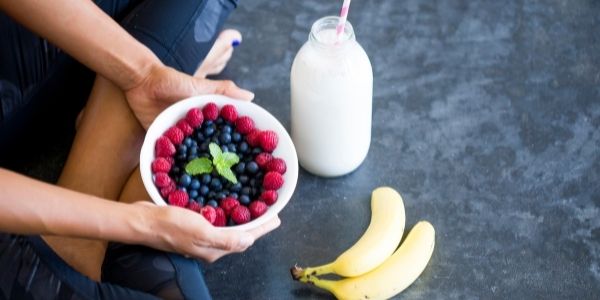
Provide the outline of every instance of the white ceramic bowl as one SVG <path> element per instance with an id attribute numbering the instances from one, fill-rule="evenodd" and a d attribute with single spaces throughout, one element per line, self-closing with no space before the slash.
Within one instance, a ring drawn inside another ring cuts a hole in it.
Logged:
<path id="1" fill-rule="evenodd" d="M 147 131 L 140 155 L 140 169 L 143 182 L 146 189 L 152 200 L 158 205 L 167 205 L 161 196 L 158 188 L 154 185 L 151 164 L 155 157 L 154 151 L 156 140 L 170 127 L 176 124 L 178 120 L 182 119 L 191 108 L 202 108 L 207 102 L 214 102 L 220 108 L 226 104 L 231 104 L 235 106 L 240 116 L 250 116 L 254 121 L 257 128 L 263 130 L 273 130 L 278 134 L 279 140 L 278 146 L 273 153 L 274 156 L 284 159 L 287 166 L 287 170 L 283 177 L 285 181 L 283 186 L 278 191 L 278 200 L 260 217 L 245 224 L 221 228 L 228 229 L 248 230 L 258 227 L 278 214 L 289 201 L 295 189 L 298 176 L 298 162 L 296 150 L 288 133 L 278 120 L 263 108 L 253 103 L 237 100 L 221 95 L 203 95 L 182 100 L 172 105 L 165 110 L 156 118 Z"/>

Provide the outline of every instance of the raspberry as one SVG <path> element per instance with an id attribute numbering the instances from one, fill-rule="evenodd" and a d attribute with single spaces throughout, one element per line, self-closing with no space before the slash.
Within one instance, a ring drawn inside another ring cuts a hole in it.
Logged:
<path id="1" fill-rule="evenodd" d="M 202 111 L 198 108 L 192 108 L 187 112 L 186 117 L 185 119 L 192 128 L 196 128 L 200 126 L 203 122 L 204 121 L 204 117 Z"/>
<path id="2" fill-rule="evenodd" d="M 240 204 L 238 200 L 232 197 L 227 197 L 221 201 L 219 206 L 223 209 L 226 215 L 229 215 L 234 208 Z"/>
<path id="3" fill-rule="evenodd" d="M 160 188 L 163 188 L 168 186 L 171 184 L 172 180 L 168 175 L 166 172 L 159 172 L 155 174 L 154 179 L 155 185 Z"/>
<path id="4" fill-rule="evenodd" d="M 256 219 L 262 215 L 267 211 L 268 207 L 266 203 L 262 201 L 254 201 L 249 205 L 249 209 L 252 219 Z"/>
<path id="5" fill-rule="evenodd" d="M 261 132 L 259 139 L 260 147 L 261 145 L 262 149 L 268 152 L 272 152 L 277 146 L 278 142 L 278 138 L 277 134 L 273 131 L 269 130 L 264 130 L 266 131 Z"/>
<path id="6" fill-rule="evenodd" d="M 184 191 L 180 190 L 176 190 L 169 194 L 168 199 L 169 204 L 174 206 L 185 207 L 187 206 L 189 199 L 189 198 L 188 194 Z"/>
<path id="7" fill-rule="evenodd" d="M 249 145 L 253 147 L 258 146 L 260 142 L 259 139 L 261 135 L 261 131 L 257 129 L 255 129 L 255 130 L 251 132 L 246 136 L 246 140 Z"/>
<path id="8" fill-rule="evenodd" d="M 215 210 L 216 212 L 216 216 L 215 221 L 212 225 L 217 226 L 221 227 L 226 226 L 227 221 L 227 217 L 223 209 L 219 207 L 218 206 Z"/>
<path id="9" fill-rule="evenodd" d="M 193 211 L 200 213 L 202 208 L 202 207 L 198 202 L 194 201 L 189 201 L 188 205 L 185 207 Z"/>
<path id="10" fill-rule="evenodd" d="M 262 152 L 263 153 L 259 153 L 255 158 L 255 161 L 260 168 L 263 169 L 267 166 L 267 165 L 273 158 L 273 157 L 270 153 Z"/>
<path id="11" fill-rule="evenodd" d="M 172 156 L 176 151 L 175 147 L 172 143 L 167 137 L 161 136 L 161 137 L 157 139 L 155 146 L 155 155 L 158 157 L 165 157 Z"/>
<path id="12" fill-rule="evenodd" d="M 235 122 L 238 116 L 238 113 L 236 109 L 233 105 L 229 104 L 226 105 L 221 108 L 221 110 L 220 115 L 227 121 L 231 122 Z"/>
<path id="13" fill-rule="evenodd" d="M 176 124 L 176 126 L 180 129 L 181 129 L 185 136 L 191 135 L 193 133 L 193 129 L 189 123 L 184 119 L 180 119 Z"/>
<path id="14" fill-rule="evenodd" d="M 250 211 L 247 206 L 239 205 L 234 208 L 231 213 L 231 219 L 237 224 L 243 224 L 248 222 L 251 220 L 251 216 Z"/>
<path id="15" fill-rule="evenodd" d="M 260 195 L 260 199 L 265 202 L 269 206 L 274 204 L 277 201 L 278 195 L 277 191 L 273 190 L 266 190 Z"/>
<path id="16" fill-rule="evenodd" d="M 263 181 L 263 187 L 268 190 L 276 190 L 280 188 L 283 184 L 284 180 L 281 174 L 280 174 L 276 172 L 272 171 L 265 174 Z"/>
<path id="17" fill-rule="evenodd" d="M 175 145 L 181 144 L 184 138 L 184 134 L 182 130 L 175 126 L 171 126 L 163 135 L 165 136 Z"/>
<path id="18" fill-rule="evenodd" d="M 175 158 L 171 156 L 167 157 L 163 157 L 171 164 L 169 165 L 173 166 L 175 162 Z"/>
<path id="19" fill-rule="evenodd" d="M 242 134 L 247 134 L 251 132 L 255 129 L 255 125 L 253 119 L 247 116 L 240 116 L 236 121 L 236 130 Z"/>
<path id="20" fill-rule="evenodd" d="M 219 114 L 219 112 L 218 108 L 216 104 L 212 102 L 209 102 L 211 103 L 207 103 L 203 108 L 202 111 L 205 119 L 214 121 L 215 120 L 216 120 Z"/>
<path id="21" fill-rule="evenodd" d="M 172 165 L 169 161 L 169 160 L 163 157 L 158 157 L 152 162 L 151 167 L 152 172 L 155 173 L 161 172 L 168 173 L 170 170 Z"/>
<path id="22" fill-rule="evenodd" d="M 168 199 L 168 197 L 172 192 L 176 190 L 176 184 L 175 182 L 171 180 L 170 182 L 171 183 L 166 186 L 160 189 L 160 193 L 161 195 L 164 199 Z"/>
<path id="23" fill-rule="evenodd" d="M 268 171 L 272 171 L 276 172 L 280 174 L 284 174 L 285 173 L 287 169 L 286 164 L 284 160 L 280 158 L 274 158 L 266 164 L 266 170 Z"/>
<path id="24" fill-rule="evenodd" d="M 200 212 L 209 223 L 214 224 L 214 223 L 216 219 L 216 209 L 211 206 L 206 206 L 202 208 L 201 208 Z"/>

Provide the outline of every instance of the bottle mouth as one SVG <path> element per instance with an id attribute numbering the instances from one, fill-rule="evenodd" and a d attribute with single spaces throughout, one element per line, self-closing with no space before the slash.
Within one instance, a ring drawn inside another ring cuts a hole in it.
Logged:
<path id="1" fill-rule="evenodd" d="M 350 40 L 354 40 L 355 38 L 353 28 L 350 22 L 346 21 L 344 29 L 344 32 L 340 34 L 339 38 L 337 37 L 336 30 L 339 20 L 339 16 L 326 16 L 316 21 L 312 26 L 311 31 L 309 37 L 310 40 L 314 41 L 318 44 L 324 46 L 329 46 L 338 45 Z"/>

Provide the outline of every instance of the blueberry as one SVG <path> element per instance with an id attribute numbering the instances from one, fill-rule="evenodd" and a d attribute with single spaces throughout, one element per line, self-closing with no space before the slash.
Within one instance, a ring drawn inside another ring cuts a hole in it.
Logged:
<path id="1" fill-rule="evenodd" d="M 190 175 L 186 174 L 183 174 L 179 179 L 179 184 L 184 187 L 188 187 L 190 184 L 192 179 L 191 179 Z"/>
<path id="2" fill-rule="evenodd" d="M 211 200 L 207 202 L 207 205 L 211 206 L 215 208 L 219 205 L 218 204 L 215 200 Z"/>
<path id="3" fill-rule="evenodd" d="M 246 171 L 251 174 L 254 174 L 259 171 L 259 168 L 256 162 L 252 161 L 247 164 L 246 165 Z"/>
<path id="4" fill-rule="evenodd" d="M 196 190 L 190 190 L 188 194 L 189 196 L 189 198 L 194 199 L 198 197 L 198 191 Z"/>
<path id="5" fill-rule="evenodd" d="M 195 178 L 193 179 L 192 180 L 190 184 L 190 189 L 194 190 L 198 190 L 200 188 L 201 184 L 199 180 Z"/>
<path id="6" fill-rule="evenodd" d="M 224 125 L 221 130 L 222 132 L 231 134 L 232 130 L 231 126 L 229 125 Z"/>
<path id="7" fill-rule="evenodd" d="M 197 157 L 198 149 L 197 147 L 196 147 L 189 147 L 187 152 L 188 156 L 191 156 L 196 155 Z"/>
<path id="8" fill-rule="evenodd" d="M 239 195 L 237 193 L 233 192 L 228 195 L 228 196 L 233 198 L 238 199 Z"/>
<path id="9" fill-rule="evenodd" d="M 224 123 L 224 119 L 222 117 L 218 117 L 215 121 L 216 124 L 222 124 Z"/>
<path id="10" fill-rule="evenodd" d="M 209 184 L 211 182 L 212 178 L 210 174 L 203 174 L 202 179 L 202 183 L 205 184 Z"/>
<path id="11" fill-rule="evenodd" d="M 197 198 L 197 202 L 202 205 L 204 205 L 206 200 L 203 196 L 198 196 Z"/>
<path id="12" fill-rule="evenodd" d="M 211 127 L 214 123 L 215 122 L 211 120 L 207 120 L 203 122 L 203 127 Z"/>
<path id="13" fill-rule="evenodd" d="M 203 185 L 203 186 L 200 187 L 199 192 L 201 195 L 206 196 L 209 192 L 210 190 L 208 186 Z"/>
<path id="14" fill-rule="evenodd" d="M 192 142 L 193 142 L 192 138 L 188 137 L 186 137 L 183 142 L 183 146 L 184 145 L 188 147 L 191 147 L 192 146 Z"/>
<path id="15" fill-rule="evenodd" d="M 195 153 L 194 155 L 188 155 L 186 158 L 187 161 L 191 161 L 197 158 L 198 157 Z"/>
<path id="16" fill-rule="evenodd" d="M 186 153 L 180 153 L 182 154 L 178 154 L 176 158 L 177 160 L 181 161 L 185 161 L 187 160 L 187 156 Z"/>
<path id="17" fill-rule="evenodd" d="M 173 166 L 171 169 L 171 174 L 176 175 L 178 175 L 179 174 L 181 170 L 180 167 L 176 166 Z"/>
<path id="18" fill-rule="evenodd" d="M 231 143 L 230 142 L 227 146 L 229 150 L 229 152 L 236 153 L 237 151 L 237 146 L 236 148 L 235 144 Z"/>
<path id="19" fill-rule="evenodd" d="M 225 193 L 221 192 L 219 192 L 216 194 L 216 198 L 220 200 L 224 199 L 226 197 Z"/>
<path id="20" fill-rule="evenodd" d="M 212 191 L 209 191 L 208 195 L 207 196 L 208 199 L 214 199 L 216 195 L 216 192 Z"/>
<path id="21" fill-rule="evenodd" d="M 188 192 L 186 188 L 184 187 L 178 187 L 178 190 L 182 191 L 186 193 Z"/>
<path id="22" fill-rule="evenodd" d="M 259 154 L 263 152 L 262 148 L 258 147 L 256 147 L 252 149 L 252 154 Z"/>
<path id="23" fill-rule="evenodd" d="M 242 184 L 239 182 L 235 184 L 229 189 L 233 192 L 239 192 L 242 188 Z"/>
<path id="24" fill-rule="evenodd" d="M 188 147 L 186 145 L 182 144 L 177 146 L 177 152 L 178 154 L 187 153 Z"/>
<path id="25" fill-rule="evenodd" d="M 250 204 L 250 197 L 247 195 L 241 195 L 239 198 L 240 205 L 241 204 L 246 205 Z"/>
<path id="26" fill-rule="evenodd" d="M 201 152 L 202 151 L 203 152 L 208 151 L 209 147 L 209 142 L 206 142 L 206 141 L 202 143 L 199 148 Z"/>
<path id="27" fill-rule="evenodd" d="M 222 187 L 222 184 L 219 178 L 212 178 L 211 183 L 210 181 L 210 186 L 213 190 L 220 191 Z"/>
<path id="28" fill-rule="evenodd" d="M 247 175 L 241 175 L 240 177 L 239 175 L 239 179 L 238 177 L 240 183 L 244 184 L 248 182 L 249 178 Z"/>
<path id="29" fill-rule="evenodd" d="M 213 135 L 215 131 L 216 130 L 212 127 L 207 127 L 203 130 L 203 134 L 207 137 L 209 137 Z"/>
<path id="30" fill-rule="evenodd" d="M 210 139 L 210 143 L 213 143 L 218 144 L 218 138 L 214 136 Z"/>
<path id="31" fill-rule="evenodd" d="M 236 143 L 239 143 L 242 139 L 242 135 L 240 133 L 236 132 L 235 131 L 232 135 L 232 141 Z"/>
<path id="32" fill-rule="evenodd" d="M 243 153 L 247 153 L 248 149 L 249 151 L 249 147 L 247 143 L 248 142 L 242 142 L 239 144 L 239 148 L 238 150 Z"/>
<path id="33" fill-rule="evenodd" d="M 205 138 L 203 133 L 199 131 L 195 134 L 195 136 L 197 140 L 197 141 L 201 142 L 204 141 Z"/>
<path id="34" fill-rule="evenodd" d="M 247 165 L 243 162 L 241 162 L 237 164 L 234 170 L 235 170 L 235 172 L 239 175 L 243 174 L 245 170 L 246 166 Z"/>
<path id="35" fill-rule="evenodd" d="M 253 179 L 250 179 L 249 183 L 251 187 L 256 187 L 256 186 L 258 182 L 255 178 L 251 178 Z"/>
<path id="36" fill-rule="evenodd" d="M 225 145 L 222 145 L 221 148 L 222 152 L 229 152 L 229 148 Z"/>
<path id="37" fill-rule="evenodd" d="M 241 190 L 241 195 L 250 195 L 251 191 L 251 188 L 249 187 L 243 187 Z"/>
<path id="38" fill-rule="evenodd" d="M 226 132 L 222 132 L 219 137 L 220 142 L 223 144 L 227 144 L 231 142 L 231 134 Z"/>

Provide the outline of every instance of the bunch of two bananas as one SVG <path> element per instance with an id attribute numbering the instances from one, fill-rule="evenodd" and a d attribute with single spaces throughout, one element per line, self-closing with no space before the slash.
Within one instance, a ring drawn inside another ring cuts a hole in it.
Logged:
<path id="1" fill-rule="evenodd" d="M 433 252 L 435 240 L 435 232 L 433 226 L 427 221 L 419 221 L 409 233 L 404 242 L 399 246 L 405 228 L 405 213 L 403 199 L 394 189 L 387 187 L 379 187 L 372 192 L 371 205 L 371 221 L 363 236 L 350 248 L 343 253 L 333 262 L 317 267 L 302 268 L 295 266 L 291 271 L 294 279 L 306 283 L 311 283 L 332 293 L 339 299 L 388 299 L 399 293 L 415 281 L 424 270 Z M 330 272 L 347 278 L 340 280 L 327 280 L 316 277 Z"/>

